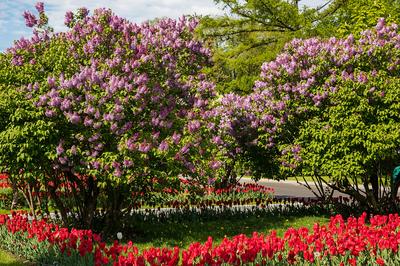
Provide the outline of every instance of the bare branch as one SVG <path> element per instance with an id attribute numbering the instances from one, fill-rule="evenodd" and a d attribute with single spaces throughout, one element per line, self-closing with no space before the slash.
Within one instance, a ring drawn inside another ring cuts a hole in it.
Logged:
<path id="1" fill-rule="evenodd" d="M 320 11 L 321 10 L 327 6 L 332 3 L 333 0 L 330 0 L 328 1 L 324 4 L 320 6 L 319 5 L 316 9 L 316 11 Z"/>

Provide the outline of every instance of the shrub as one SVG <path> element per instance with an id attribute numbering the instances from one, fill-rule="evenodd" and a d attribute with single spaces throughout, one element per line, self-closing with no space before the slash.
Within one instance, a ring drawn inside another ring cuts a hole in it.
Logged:
<path id="1" fill-rule="evenodd" d="M 11 179 L 34 183 L 45 188 L 60 211 L 65 222 L 76 217 L 67 215 L 70 210 L 77 214 L 76 226 L 90 227 L 100 194 L 102 198 L 102 207 L 108 217 L 107 224 L 113 227 L 118 221 L 123 209 L 129 212 L 131 193 L 151 186 L 154 177 L 163 180 L 176 179 L 178 175 L 185 175 L 200 181 L 207 180 L 210 170 L 207 159 L 212 156 L 213 145 L 207 141 L 209 134 L 205 121 L 209 115 L 209 102 L 214 96 L 214 85 L 206 80 L 201 71 L 203 66 L 209 63 L 210 52 L 192 37 L 197 24 L 195 20 L 183 18 L 178 20 L 164 19 L 154 24 L 145 23 L 138 25 L 117 16 L 107 9 L 97 9 L 91 17 L 83 7 L 77 13 L 67 12 L 65 22 L 69 29 L 65 32 L 53 33 L 48 25 L 42 5 L 38 5 L 39 19 L 29 12 L 24 14 L 28 26 L 34 27 L 34 35 L 30 40 L 20 39 L 0 57 L 0 113 L 3 118 L 0 130 L 0 170 L 9 173 Z"/>
<path id="2" fill-rule="evenodd" d="M 375 29 L 365 30 L 357 40 L 351 35 L 344 39 L 335 39 L 323 40 L 314 38 L 305 40 L 293 40 L 274 61 L 263 63 L 260 80 L 255 83 L 254 93 L 245 97 L 226 95 L 222 102 L 222 114 L 227 114 L 222 127 L 239 146 L 251 160 L 263 155 L 263 160 L 271 164 L 266 175 L 279 177 L 288 175 L 313 176 L 321 183 L 325 182 L 327 186 L 348 194 L 366 206 L 377 211 L 386 208 L 385 200 L 391 200 L 385 187 L 390 187 L 391 183 L 388 177 L 392 169 L 400 160 L 400 136 L 399 73 L 400 68 L 399 35 L 395 24 L 387 26 L 382 18 Z M 326 182 L 321 176 L 329 177 L 330 182 Z M 242 137 L 243 130 L 251 132 Z M 358 185 L 362 183 L 362 191 Z M 257 171 L 261 168 L 253 167 Z"/>

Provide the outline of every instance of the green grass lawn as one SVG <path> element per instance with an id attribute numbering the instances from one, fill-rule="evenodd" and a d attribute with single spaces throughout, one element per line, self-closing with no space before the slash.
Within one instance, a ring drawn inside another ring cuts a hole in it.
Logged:
<path id="1" fill-rule="evenodd" d="M 254 216 L 242 219 L 221 219 L 213 221 L 201 222 L 187 222 L 183 221 L 179 223 L 165 223 L 154 226 L 150 226 L 144 223 L 136 225 L 136 233 L 129 236 L 127 240 L 132 240 L 139 249 L 147 248 L 152 246 L 159 247 L 172 247 L 177 246 L 181 248 L 187 248 L 191 242 L 205 242 L 210 235 L 216 243 L 220 242 L 225 237 L 231 237 L 242 233 L 249 236 L 254 232 L 262 232 L 267 233 L 271 230 L 276 230 L 279 236 L 283 236 L 283 233 L 290 227 L 298 228 L 303 226 L 310 228 L 317 222 L 322 223 L 327 223 L 330 219 L 325 216 L 306 216 L 298 217 L 294 216 L 290 217 L 277 216 L 261 217 Z"/>
<path id="2" fill-rule="evenodd" d="M 2 209 L 0 209 L 0 214 L 10 214 L 10 210 Z"/>
<path id="3" fill-rule="evenodd" d="M 0 266 L 15 266 L 26 265 L 30 265 L 28 264 L 24 264 L 23 261 L 2 250 L 0 250 Z"/>
<path id="4" fill-rule="evenodd" d="M 0 214 L 10 214 L 11 212 L 11 210 L 7 209 L 0 209 Z M 23 209 L 19 208 L 18 210 L 24 210 L 29 212 L 31 210 L 28 208 L 21 208 Z"/>

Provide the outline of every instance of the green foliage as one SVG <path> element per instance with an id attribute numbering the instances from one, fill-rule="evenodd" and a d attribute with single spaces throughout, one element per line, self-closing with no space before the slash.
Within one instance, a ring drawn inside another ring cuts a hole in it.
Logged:
<path id="1" fill-rule="evenodd" d="M 214 66 L 208 69 L 209 75 L 213 77 L 217 85 L 217 90 L 223 93 L 234 92 L 245 94 L 251 92 L 254 82 L 258 77 L 258 69 L 263 62 L 271 60 L 279 53 L 285 43 L 296 37 L 300 38 L 319 35 L 324 35 L 325 29 L 316 26 L 337 11 L 346 1 L 342 0 L 333 1 L 328 6 L 324 5 L 318 8 L 310 8 L 302 5 L 301 1 L 292 1 L 250 0 L 244 1 L 219 0 L 214 1 L 224 8 L 228 14 L 221 17 L 203 17 L 198 33 L 210 43 L 214 51 Z"/>
<path id="2" fill-rule="evenodd" d="M 208 144 L 209 134 L 205 121 L 213 95 L 214 85 L 206 80 L 201 70 L 209 61 L 209 50 L 192 37 L 197 21 L 183 18 L 178 21 L 167 19 L 150 24 L 137 25 L 117 16 L 107 9 L 98 9 L 89 17 L 85 8 L 75 14 L 67 12 L 69 31 L 56 34 L 50 31 L 46 23 L 35 26 L 34 35 L 30 40 L 20 39 L 0 57 L 0 172 L 9 173 L 11 183 L 33 187 L 37 195 L 42 189 L 51 195 L 65 222 L 76 217 L 67 215 L 67 210 L 76 211 L 80 226 L 89 227 L 96 208 L 98 194 L 103 193 L 103 207 L 112 213 L 109 217 L 116 220 L 121 210 L 129 208 L 132 192 L 142 191 L 145 186 L 151 189 L 153 177 L 168 181 L 182 174 L 205 181 L 210 173 L 207 158 L 212 155 L 213 145 Z"/>
<path id="3" fill-rule="evenodd" d="M 300 130 L 300 135 L 296 142 L 303 147 L 302 158 L 303 174 L 308 175 L 317 174 L 328 175 L 339 189 L 348 189 L 351 182 L 356 183 L 357 179 L 362 180 L 364 184 L 372 184 L 372 179 L 382 178 L 379 185 L 390 187 L 390 174 L 392 170 L 400 161 L 399 149 L 400 145 L 400 105 L 398 100 L 400 96 L 399 90 L 400 80 L 397 75 L 389 75 L 383 71 L 379 71 L 377 78 L 370 78 L 367 86 L 351 81 L 346 81 L 339 85 L 340 89 L 330 99 L 330 104 L 324 105 L 319 115 L 305 121 Z M 376 88 L 376 92 L 369 92 L 371 88 Z M 358 63 L 353 62 L 356 69 Z M 385 95 L 380 97 L 382 90 Z"/>
<path id="4" fill-rule="evenodd" d="M 1 171 L 10 173 L 12 178 L 20 174 L 20 169 L 25 169 L 26 172 L 35 171 L 34 167 L 29 167 L 26 163 L 33 165 L 41 165 L 41 167 L 51 167 L 44 155 L 49 154 L 55 146 L 51 144 L 56 142 L 57 135 L 60 136 L 59 128 L 54 128 L 54 123 L 40 119 L 41 113 L 26 97 L 26 92 L 22 89 L 27 84 L 32 83 L 41 84 L 47 82 L 47 77 L 51 72 L 58 76 L 62 72 L 73 67 L 71 57 L 67 56 L 66 51 L 68 48 L 68 44 L 59 40 L 50 43 L 46 42 L 40 43 L 35 46 L 35 53 L 28 56 L 27 60 L 34 60 L 36 64 L 25 64 L 22 66 L 16 66 L 12 64 L 12 54 L 1 54 L 0 61 L 0 108 L 1 122 L 0 153 Z"/>
<path id="5" fill-rule="evenodd" d="M 400 92 L 398 88 L 400 84 L 399 72 L 400 54 L 397 42 L 399 35 L 396 25 L 386 26 L 384 19 L 380 19 L 375 29 L 365 31 L 357 40 L 351 35 L 344 39 L 332 38 L 324 41 L 319 39 L 295 40 L 286 46 L 284 52 L 274 61 L 266 63 L 262 66 L 261 80 L 256 83 L 257 90 L 251 95 L 251 99 L 258 99 L 256 106 L 265 106 L 259 115 L 259 109 L 254 111 L 260 118 L 259 124 L 269 123 L 267 129 L 259 138 L 259 146 L 265 145 L 265 140 L 269 140 L 270 145 L 278 147 L 280 152 L 274 159 L 281 161 L 281 172 L 288 175 L 327 176 L 332 183 L 327 185 L 350 195 L 358 201 L 375 210 L 381 210 L 389 207 L 383 200 L 391 200 L 388 192 L 391 169 L 400 162 Z M 361 191 L 358 185 L 360 179 L 364 185 Z M 262 126 L 260 131 L 266 130 Z"/>
<path id="6" fill-rule="evenodd" d="M 384 18 L 389 22 L 399 23 L 400 2 L 396 0 L 327 1 L 317 8 L 310 8 L 302 5 L 302 1 L 280 1 L 258 0 L 236 1 L 218 0 L 214 2 L 226 10 L 227 15 L 219 17 L 203 17 L 198 33 L 209 42 L 214 51 L 214 66 L 207 69 L 209 75 L 213 77 L 217 84 L 217 90 L 223 93 L 232 92 L 243 94 L 251 92 L 254 82 L 258 77 L 258 68 L 264 62 L 273 60 L 287 42 L 294 38 L 305 38 L 317 36 L 324 37 L 346 37 L 349 33 L 359 37 L 360 32 L 375 25 L 378 18 Z"/>
<path id="7" fill-rule="evenodd" d="M 334 36 L 343 37 L 352 34 L 358 37 L 361 31 L 374 26 L 379 18 L 385 18 L 388 23 L 400 23 L 400 1 L 396 0 L 361 0 L 357 1 L 348 1 L 336 12 L 334 16 L 327 18 L 327 23 L 320 24 L 320 28 L 326 26 L 331 28 L 330 34 L 328 31 L 328 36 Z"/>

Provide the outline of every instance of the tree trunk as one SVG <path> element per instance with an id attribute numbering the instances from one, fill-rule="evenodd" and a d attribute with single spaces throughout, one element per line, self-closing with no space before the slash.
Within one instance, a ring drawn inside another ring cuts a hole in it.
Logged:
<path id="1" fill-rule="evenodd" d="M 99 188 L 97 182 L 93 176 L 88 176 L 86 181 L 84 177 L 80 177 L 69 171 L 64 173 L 67 178 L 67 182 L 71 182 L 72 186 L 72 194 L 74 198 L 75 206 L 71 206 L 71 209 L 77 209 L 78 213 L 77 212 L 78 218 L 77 223 L 84 229 L 88 229 L 92 228 L 92 224 L 94 215 L 96 210 L 98 197 L 99 193 Z"/>
<path id="2" fill-rule="evenodd" d="M 57 194 L 56 191 L 56 187 L 50 186 L 48 186 L 48 191 L 50 195 L 50 196 L 54 201 L 58 210 L 60 211 L 61 217 L 62 220 L 65 227 L 68 226 L 68 219 L 67 210 L 65 205 Z"/>
<path id="3" fill-rule="evenodd" d="M 97 183 L 91 175 L 88 179 L 87 190 L 85 190 L 84 195 L 84 209 L 82 213 L 83 214 L 82 221 L 84 228 L 92 228 L 92 224 L 97 205 L 97 201 L 99 193 L 99 189 L 97 185 Z"/>
<path id="4" fill-rule="evenodd" d="M 105 223 L 106 225 L 104 229 L 105 233 L 115 233 L 121 230 L 122 210 L 123 206 L 126 201 L 127 194 L 126 194 L 123 186 L 116 187 L 108 186 L 107 193 L 108 205 L 104 207 L 106 207 L 106 212 Z"/>
<path id="5" fill-rule="evenodd" d="M 378 201 L 379 195 L 379 189 L 378 178 L 376 175 L 372 175 L 364 178 L 364 187 L 366 194 L 368 204 L 370 208 L 374 211 L 379 211 L 379 203 L 378 205 L 379 199 Z M 372 191 L 369 187 L 370 183 L 372 187 Z"/>
<path id="6" fill-rule="evenodd" d="M 357 201 L 362 205 L 365 205 L 367 208 L 368 204 L 369 206 L 367 198 L 365 197 L 361 194 L 355 189 L 349 185 L 345 186 L 340 186 L 333 184 L 325 183 L 333 190 L 338 191 L 348 195 L 353 199 Z"/>
<path id="7" fill-rule="evenodd" d="M 13 196 L 10 208 L 11 210 L 15 208 L 17 206 L 18 202 L 18 190 L 17 186 L 15 182 L 13 182 L 11 183 L 12 187 Z"/>
<path id="8" fill-rule="evenodd" d="M 379 183 L 378 176 L 376 175 L 371 175 L 370 178 L 370 182 L 372 186 L 372 193 L 374 198 L 378 203 L 379 201 Z"/>

